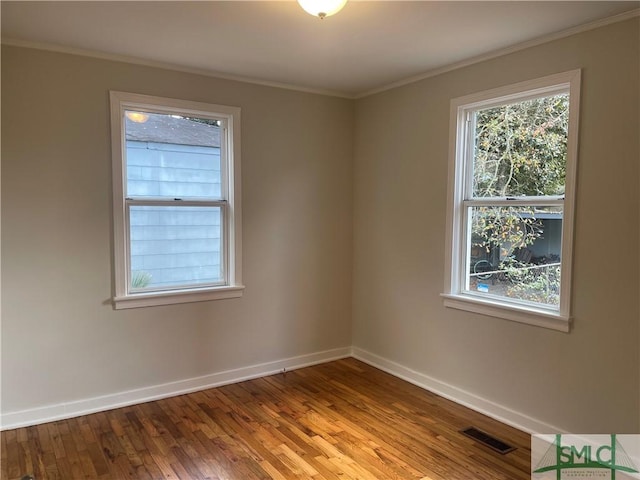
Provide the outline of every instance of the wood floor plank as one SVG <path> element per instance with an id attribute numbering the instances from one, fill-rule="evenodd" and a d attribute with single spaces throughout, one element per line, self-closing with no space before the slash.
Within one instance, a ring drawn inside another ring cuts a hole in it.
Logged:
<path id="1" fill-rule="evenodd" d="M 349 358 L 280 374 L 185 395 L 37 426 L 1 432 L 0 480 L 18 480 L 31 473 L 36 480 L 224 480 L 528 480 L 530 476 L 530 437 L 526 434 L 353 359 Z M 472 425 L 517 447 L 512 453 L 501 455 L 461 434 L 459 430 Z"/>

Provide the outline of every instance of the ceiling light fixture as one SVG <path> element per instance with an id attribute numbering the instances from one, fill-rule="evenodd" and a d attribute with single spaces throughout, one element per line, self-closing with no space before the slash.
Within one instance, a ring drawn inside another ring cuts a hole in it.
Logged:
<path id="1" fill-rule="evenodd" d="M 149 119 L 149 115 L 145 113 L 141 112 L 130 111 L 126 111 L 125 113 L 127 118 L 132 121 L 138 123 L 145 123 Z"/>
<path id="2" fill-rule="evenodd" d="M 319 17 L 320 19 L 324 19 L 325 17 L 330 16 L 338 12 L 343 8 L 347 1 L 348 0 L 298 0 L 298 2 L 303 9 L 311 15 Z"/>

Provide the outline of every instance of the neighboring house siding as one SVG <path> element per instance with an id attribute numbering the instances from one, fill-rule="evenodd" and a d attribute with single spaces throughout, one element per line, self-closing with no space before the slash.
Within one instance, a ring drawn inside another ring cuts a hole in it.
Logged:
<path id="1" fill-rule="evenodd" d="M 194 280 L 198 283 L 215 282 L 222 280 L 220 262 L 221 240 L 219 208 L 212 208 L 205 212 L 202 207 L 137 207 L 131 211 L 131 272 L 144 272 L 152 276 L 148 287 L 182 284 Z M 132 196 L 156 196 L 221 198 L 220 148 L 137 141 L 127 141 L 127 170 L 128 194 Z"/>
<path id="2" fill-rule="evenodd" d="M 128 195 L 151 196 L 197 197 L 220 198 L 221 193 L 220 162 L 220 148 L 199 146 L 168 144 L 149 142 L 133 141 L 127 140 L 127 167 Z"/>
<path id="3" fill-rule="evenodd" d="M 559 258 L 561 254 L 562 232 L 562 219 L 556 218 L 551 218 L 542 220 L 543 226 L 543 232 L 541 237 L 535 240 L 533 244 L 528 247 L 531 251 L 534 257 L 551 257 L 555 256 Z"/>

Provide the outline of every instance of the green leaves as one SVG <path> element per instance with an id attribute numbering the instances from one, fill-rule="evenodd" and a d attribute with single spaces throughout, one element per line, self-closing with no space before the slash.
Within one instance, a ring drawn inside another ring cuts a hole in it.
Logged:
<path id="1" fill-rule="evenodd" d="M 151 282 L 152 276 L 150 273 L 142 271 L 134 271 L 132 273 L 131 284 L 131 288 L 143 288 L 147 286 Z"/>
<path id="2" fill-rule="evenodd" d="M 532 244 L 542 233 L 542 222 L 535 217 L 536 213 L 534 207 L 474 207 L 472 215 L 472 243 L 488 250 L 493 246 L 508 244 L 511 250 L 525 247 Z"/>
<path id="3" fill-rule="evenodd" d="M 568 93 L 554 96 L 539 98 L 503 106 L 480 110 L 475 113 L 475 146 L 473 166 L 473 197 L 531 196 L 562 195 L 564 191 L 567 145 L 569 100 Z"/>

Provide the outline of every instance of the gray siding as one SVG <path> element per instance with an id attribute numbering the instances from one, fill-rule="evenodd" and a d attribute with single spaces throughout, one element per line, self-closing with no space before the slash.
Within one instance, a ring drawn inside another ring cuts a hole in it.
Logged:
<path id="1" fill-rule="evenodd" d="M 203 197 L 211 199 L 219 199 L 221 194 L 220 148 L 216 147 L 206 147 L 156 143 L 152 142 L 127 141 L 127 191 L 129 196 L 184 197 Z"/>
<path id="2" fill-rule="evenodd" d="M 217 207 L 175 207 L 135 206 L 130 209 L 130 239 L 131 269 L 133 273 L 144 273 L 150 275 L 149 287 L 222 282 L 221 210 Z M 131 197 L 160 197 L 181 198 L 196 197 L 212 199 L 220 199 L 221 193 L 220 148 L 216 147 L 191 146 L 135 141 L 127 141 L 127 195 Z"/>

